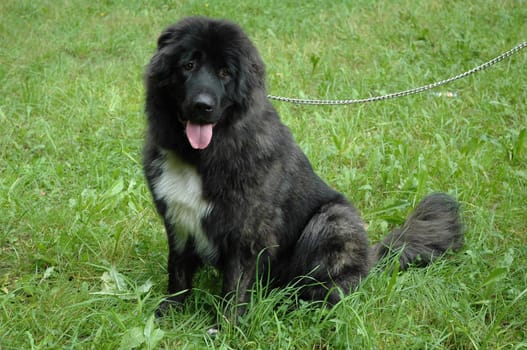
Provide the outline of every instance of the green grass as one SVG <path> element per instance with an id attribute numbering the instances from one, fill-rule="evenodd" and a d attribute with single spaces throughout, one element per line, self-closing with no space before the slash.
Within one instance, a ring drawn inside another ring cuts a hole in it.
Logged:
<path id="1" fill-rule="evenodd" d="M 159 322 L 151 317 L 165 290 L 166 241 L 160 220 L 156 215 L 143 180 L 140 161 L 144 125 L 142 71 L 154 51 L 156 37 L 165 26 L 186 15 L 197 14 L 230 18 L 243 26 L 259 48 L 267 64 L 269 93 L 278 95 L 327 98 L 358 98 L 411 88 L 457 74 L 499 54 L 527 38 L 527 7 L 525 1 L 365 1 L 320 3 L 267 0 L 257 2 L 219 1 L 51 1 L 3 0 L 0 9 L 0 349 L 114 349 L 118 348 L 221 349 L 527 349 L 527 140 L 527 50 L 486 71 L 438 90 L 458 93 L 456 98 L 441 98 L 428 93 L 389 101 L 344 107 L 313 107 L 274 103 L 319 174 L 356 204 L 368 223 L 372 242 L 406 217 L 415 203 L 430 191 L 445 191 L 457 196 L 462 204 L 466 229 L 466 249 L 427 268 L 394 275 L 383 271 L 372 274 L 356 292 L 331 309 L 296 301 L 291 290 L 256 293 L 248 313 L 235 328 L 219 316 L 218 273 L 208 268 L 197 276 L 196 289 L 182 310 Z M 214 338 L 205 332 L 218 321 L 222 331 Z"/>

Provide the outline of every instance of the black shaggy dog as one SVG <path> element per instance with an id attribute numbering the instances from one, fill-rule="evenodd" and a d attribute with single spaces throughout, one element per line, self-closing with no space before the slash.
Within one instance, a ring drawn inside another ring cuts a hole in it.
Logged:
<path id="1" fill-rule="evenodd" d="M 168 293 L 172 295 L 159 307 L 160 314 L 172 304 L 182 302 L 191 290 L 193 275 L 202 264 L 211 264 L 223 272 L 223 295 L 238 290 L 236 304 L 240 305 L 248 300 L 248 291 L 255 280 L 257 273 L 271 277 L 272 286 L 285 286 L 293 281 L 299 284 L 302 298 L 336 303 L 342 294 L 352 291 L 380 258 L 391 252 L 399 252 L 401 268 L 413 263 L 426 264 L 450 249 L 458 249 L 463 241 L 457 202 L 445 194 L 433 194 L 423 200 L 403 226 L 390 234 L 380 243 L 370 248 L 363 223 L 357 211 L 342 194 L 328 187 L 314 172 L 308 160 L 266 97 L 264 64 L 253 44 L 238 26 L 227 21 L 195 17 L 185 19 L 167 28 L 158 39 L 158 48 L 146 70 L 146 108 L 148 128 L 144 153 L 144 171 L 159 214 L 163 217 L 169 244 L 168 271 Z"/>

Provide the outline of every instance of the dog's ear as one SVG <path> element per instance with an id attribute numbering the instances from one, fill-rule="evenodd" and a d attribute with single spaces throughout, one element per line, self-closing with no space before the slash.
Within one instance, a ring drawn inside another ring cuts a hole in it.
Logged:
<path id="1" fill-rule="evenodd" d="M 250 41 L 247 45 L 249 48 L 249 52 L 247 53 L 248 61 L 249 61 L 247 65 L 249 72 L 248 76 L 250 80 L 249 84 L 253 87 L 261 88 L 265 89 L 266 69 L 265 65 L 258 51 L 254 45 Z"/>
<path id="2" fill-rule="evenodd" d="M 177 28 L 175 24 L 166 28 L 160 35 L 157 40 L 157 51 L 152 58 L 147 68 L 146 74 L 146 78 L 154 77 L 158 80 L 163 80 L 164 76 L 168 73 L 169 69 L 170 55 L 171 49 L 166 47 L 176 42 L 177 38 Z"/>
<path id="3" fill-rule="evenodd" d="M 154 77 L 158 84 L 160 84 L 166 80 L 164 79 L 168 76 L 169 70 L 169 65 L 170 59 L 167 50 L 170 50 L 166 46 L 173 42 L 174 35 L 174 31 L 165 30 L 158 39 L 157 44 L 157 51 L 151 59 L 147 67 L 145 78 L 148 80 Z"/>
<path id="4" fill-rule="evenodd" d="M 174 26 L 170 26 L 163 31 L 159 37 L 157 41 L 157 49 L 159 50 L 174 41 L 175 33 L 176 31 Z"/>
<path id="5" fill-rule="evenodd" d="M 265 86 L 265 66 L 263 62 L 259 57 L 259 55 L 255 61 L 254 59 L 251 65 L 251 70 L 256 77 L 258 82 L 260 86 Z"/>
<path id="6" fill-rule="evenodd" d="M 248 39 L 244 44 L 248 49 L 243 52 L 239 55 L 239 61 L 242 71 L 239 73 L 238 80 L 236 87 L 236 98 L 237 102 L 242 108 L 246 109 L 253 105 L 258 101 L 262 101 L 266 93 L 265 77 L 266 73 L 265 65 L 257 50 Z"/>
<path id="7" fill-rule="evenodd" d="M 167 59 L 164 54 L 158 51 L 152 58 L 150 62 L 147 67 L 145 77 L 148 81 L 152 78 L 159 80 L 163 79 L 167 74 L 168 68 Z"/>

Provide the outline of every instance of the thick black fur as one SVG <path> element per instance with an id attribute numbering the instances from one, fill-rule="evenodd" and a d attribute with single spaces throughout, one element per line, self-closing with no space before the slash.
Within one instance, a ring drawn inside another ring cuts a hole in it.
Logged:
<path id="1" fill-rule="evenodd" d="M 237 290 L 238 304 L 247 301 L 247 292 L 255 280 L 256 271 L 270 276 L 274 286 L 284 286 L 304 275 L 305 287 L 301 289 L 303 298 L 337 302 L 342 294 L 353 290 L 378 260 L 391 252 L 399 252 L 401 268 L 413 263 L 426 264 L 446 251 L 459 249 L 463 242 L 462 229 L 456 201 L 445 194 L 433 194 L 422 201 L 404 225 L 389 235 L 383 242 L 370 248 L 363 223 L 357 211 L 343 195 L 327 186 L 314 172 L 308 160 L 266 97 L 264 64 L 253 44 L 238 26 L 227 21 L 194 17 L 185 19 L 166 29 L 158 39 L 158 48 L 146 70 L 146 110 L 148 126 L 144 156 L 144 171 L 158 211 L 164 219 L 169 245 L 168 272 L 168 293 L 172 295 L 161 307 L 160 312 L 175 303 L 182 302 L 191 290 L 193 275 L 202 264 L 211 264 L 223 273 L 223 295 Z M 205 149 L 193 149 L 184 131 L 189 121 L 196 124 L 214 124 L 212 140 Z"/>

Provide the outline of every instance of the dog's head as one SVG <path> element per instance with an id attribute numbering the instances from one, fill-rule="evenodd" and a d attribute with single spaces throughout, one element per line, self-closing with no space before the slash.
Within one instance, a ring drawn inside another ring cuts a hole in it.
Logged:
<path id="1" fill-rule="evenodd" d="M 218 124 L 232 122 L 227 119 L 246 112 L 253 102 L 255 92 L 265 94 L 265 68 L 258 52 L 247 36 L 236 24 L 222 20 L 216 20 L 200 17 L 189 17 L 165 29 L 158 39 L 157 51 L 151 60 L 146 73 L 147 103 L 153 103 L 170 115 L 164 117 L 174 119 L 184 127 L 189 142 L 194 149 L 207 148 L 211 140 L 214 127 Z M 164 127 L 174 127 L 172 123 Z"/>

